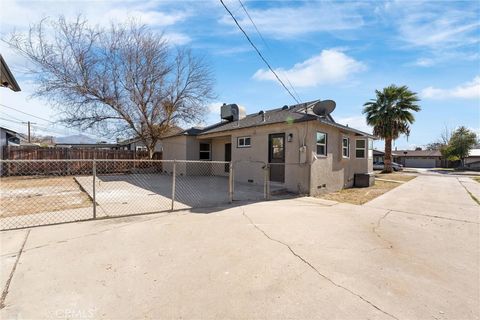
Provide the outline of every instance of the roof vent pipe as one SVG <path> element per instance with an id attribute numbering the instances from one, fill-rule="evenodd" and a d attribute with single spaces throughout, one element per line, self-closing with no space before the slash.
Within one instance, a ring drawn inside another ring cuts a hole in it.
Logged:
<path id="1" fill-rule="evenodd" d="M 262 118 L 262 122 L 265 122 L 265 112 L 262 110 L 257 114 L 261 115 Z"/>

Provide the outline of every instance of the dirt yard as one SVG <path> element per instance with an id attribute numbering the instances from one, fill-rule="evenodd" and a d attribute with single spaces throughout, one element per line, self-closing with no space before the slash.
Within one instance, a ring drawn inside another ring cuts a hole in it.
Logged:
<path id="1" fill-rule="evenodd" d="M 361 205 L 376 198 L 381 195 L 399 186 L 403 183 L 413 179 L 417 176 L 411 175 L 407 175 L 400 173 L 394 173 L 390 174 L 376 174 L 376 178 L 388 180 L 399 181 L 395 182 L 376 180 L 374 186 L 363 188 L 354 188 L 344 189 L 338 192 L 331 193 L 320 196 L 319 197 L 323 199 L 352 204 Z"/>
<path id="2" fill-rule="evenodd" d="M 88 207 L 92 205 L 90 198 L 83 192 L 75 181 L 73 177 L 50 177 L 46 178 L 28 177 L 9 177 L 0 179 L 0 196 L 2 200 L 0 204 L 0 217 L 7 217 L 30 214 Z"/>

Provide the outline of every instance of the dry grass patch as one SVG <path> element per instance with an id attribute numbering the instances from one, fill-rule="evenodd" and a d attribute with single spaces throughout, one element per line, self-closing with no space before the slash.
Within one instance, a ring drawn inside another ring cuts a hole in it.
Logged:
<path id="1" fill-rule="evenodd" d="M 338 192 L 331 193 L 319 196 L 319 197 L 324 199 L 331 200 L 339 202 L 344 202 L 359 205 L 361 205 L 401 185 L 401 183 L 394 182 L 380 181 L 376 180 L 374 186 L 363 188 L 354 188 L 344 189 Z"/>
<path id="2" fill-rule="evenodd" d="M 395 173 L 386 174 L 382 173 L 376 173 L 375 176 L 377 178 L 402 182 L 406 182 L 416 178 L 416 175 L 410 175 L 397 172 L 393 172 Z"/>
<path id="3" fill-rule="evenodd" d="M 75 181 L 73 177 L 50 177 L 46 178 L 30 177 L 9 177 L 0 179 L 0 217 L 5 217 L 38 213 L 59 211 L 69 209 L 83 208 L 92 206 L 90 198 L 83 192 Z"/>

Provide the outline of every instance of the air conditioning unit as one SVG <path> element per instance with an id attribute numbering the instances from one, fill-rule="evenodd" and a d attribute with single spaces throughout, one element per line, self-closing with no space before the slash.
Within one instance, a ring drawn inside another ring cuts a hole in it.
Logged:
<path id="1" fill-rule="evenodd" d="M 237 104 L 223 104 L 221 108 L 221 119 L 223 119 L 232 122 L 230 121 L 235 121 L 239 120 L 239 108 Z"/>

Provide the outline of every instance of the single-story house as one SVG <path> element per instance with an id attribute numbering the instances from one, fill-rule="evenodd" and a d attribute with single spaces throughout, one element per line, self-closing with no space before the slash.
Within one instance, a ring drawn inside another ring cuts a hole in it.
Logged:
<path id="1" fill-rule="evenodd" d="M 127 140 L 118 141 L 119 149 L 128 150 L 143 151 L 147 151 L 147 148 L 145 144 L 139 137 L 134 137 L 136 138 L 125 139 Z M 183 129 L 177 126 L 172 126 L 172 127 L 165 136 L 169 136 L 174 135 L 179 133 L 183 131 Z M 160 140 L 156 143 L 155 147 L 154 152 L 161 152 L 163 151 L 162 140 Z"/>
<path id="2" fill-rule="evenodd" d="M 313 108 L 321 101 L 317 100 L 247 115 L 243 118 L 239 118 L 238 105 L 223 105 L 222 110 L 222 120 L 218 123 L 204 128 L 194 127 L 163 139 L 163 160 L 195 160 L 232 161 L 235 181 L 263 185 L 265 173 L 264 165 L 270 163 L 269 176 L 271 181 L 294 193 L 314 195 L 353 186 L 355 174 L 365 174 L 373 172 L 373 135 L 335 122 L 330 114 L 315 114 Z M 219 175 L 228 175 L 229 166 L 217 166 L 212 174 Z M 182 174 L 191 175 L 198 173 L 194 166 L 189 166 L 190 171 L 186 168 Z M 171 167 L 165 163 L 165 171 Z"/>
<path id="3" fill-rule="evenodd" d="M 418 149 L 414 150 L 396 150 L 392 151 L 393 161 L 397 163 L 401 164 L 405 167 L 424 168 L 428 168 L 443 167 L 447 165 L 446 160 L 442 158 L 442 153 L 438 150 L 425 150 Z"/>
<path id="4" fill-rule="evenodd" d="M 16 132 L 12 130 L 2 127 L 0 127 L 0 159 L 4 159 L 3 156 L 4 147 L 9 146 L 16 146 L 20 145 L 21 135 Z"/>
<path id="5" fill-rule="evenodd" d="M 10 70 L 2 55 L 0 53 L 0 86 L 9 88 L 14 91 L 16 92 L 21 91 L 21 90 L 16 80 Z"/>
<path id="6" fill-rule="evenodd" d="M 382 151 L 374 149 L 373 152 L 373 163 L 377 163 L 384 162 L 384 157 L 385 153 Z"/>
<path id="7" fill-rule="evenodd" d="M 480 169 L 480 145 L 478 145 L 469 151 L 469 156 L 464 159 L 464 163 L 465 167 L 472 169 Z"/>
<path id="8" fill-rule="evenodd" d="M 86 148 L 101 149 L 112 149 L 110 150 L 118 149 L 118 144 L 114 143 L 55 143 L 54 146 L 58 148 L 75 148 L 82 149 Z"/>

